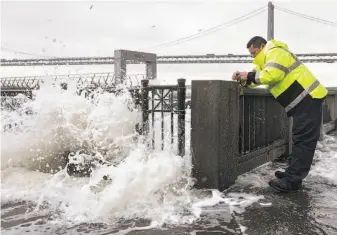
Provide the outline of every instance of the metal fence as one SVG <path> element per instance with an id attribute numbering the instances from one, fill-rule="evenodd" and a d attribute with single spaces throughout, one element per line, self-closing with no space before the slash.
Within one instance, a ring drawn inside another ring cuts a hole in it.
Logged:
<path id="1" fill-rule="evenodd" d="M 266 90 L 258 89 L 245 89 L 240 98 L 240 137 L 239 150 L 242 155 L 267 146 L 279 140 L 286 138 L 288 134 L 288 119 L 284 110 Z"/>
<path id="2" fill-rule="evenodd" d="M 266 89 L 247 89 L 245 88 L 241 90 L 240 99 L 240 117 L 239 144 L 240 158 L 239 162 L 242 163 L 253 159 L 263 152 L 267 152 L 274 148 L 285 146 L 288 146 L 287 153 L 283 153 L 283 155 L 290 154 L 292 150 L 291 146 L 292 136 L 292 118 L 288 118 L 284 110 Z M 324 102 L 322 116 L 322 133 L 330 132 L 336 128 L 337 116 L 337 88 L 328 88 L 329 92 L 327 97 Z"/>
<path id="3" fill-rule="evenodd" d="M 56 83 L 60 85 L 62 89 L 67 89 L 69 82 L 75 82 L 77 89 L 76 91 L 78 95 L 84 94 L 86 97 L 90 95 L 91 92 L 99 88 L 104 90 L 108 92 L 116 92 L 116 78 L 114 73 L 106 72 L 108 73 L 90 73 L 78 74 L 62 75 L 40 76 L 12 77 L 2 77 L 0 82 L 1 96 L 1 105 L 6 99 L 3 97 L 11 97 L 15 96 L 19 94 L 23 94 L 32 100 L 34 90 L 39 90 L 41 86 L 46 82 L 52 83 L 55 87 Z M 145 74 L 134 74 L 126 76 L 124 83 L 127 87 L 140 87 L 140 81 L 145 78 Z"/>
<path id="4" fill-rule="evenodd" d="M 143 119 L 142 124 L 142 130 L 143 135 L 147 136 L 154 150 L 156 146 L 156 135 L 160 134 L 160 149 L 163 150 L 165 146 L 165 142 L 168 142 L 172 147 L 176 136 L 177 146 L 177 151 L 179 156 L 185 156 L 185 108 L 186 90 L 185 79 L 178 79 L 177 85 L 149 85 L 149 80 L 142 80 L 141 97 L 141 103 Z M 169 141 L 165 141 L 165 134 L 170 132 Z M 156 124 L 159 124 L 160 131 L 158 134 Z M 175 116 L 177 117 L 176 122 L 175 121 Z"/>
<path id="5" fill-rule="evenodd" d="M 2 77 L 0 84 L 1 92 L 1 96 L 5 95 L 9 92 L 13 92 L 11 94 L 17 93 L 21 93 L 28 90 L 35 90 L 39 89 L 41 85 L 47 80 L 52 82 L 67 83 L 71 81 L 75 82 L 78 86 L 89 88 L 100 88 L 106 90 L 112 89 L 116 87 L 116 78 L 114 73 L 110 72 L 104 73 L 88 73 L 80 74 L 58 75 L 35 76 L 15 77 Z M 140 81 L 145 78 L 145 74 L 134 74 L 126 76 L 124 84 L 129 87 L 140 86 Z"/>

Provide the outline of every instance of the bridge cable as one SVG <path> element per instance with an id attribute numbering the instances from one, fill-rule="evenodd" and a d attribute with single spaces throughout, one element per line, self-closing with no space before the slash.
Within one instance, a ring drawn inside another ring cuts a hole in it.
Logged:
<path id="1" fill-rule="evenodd" d="M 239 17 L 223 23 L 212 27 L 208 29 L 198 33 L 185 37 L 178 39 L 165 43 L 160 44 L 154 47 L 150 48 L 151 49 L 173 45 L 176 45 L 185 42 L 190 41 L 209 34 L 214 33 L 224 28 L 229 27 L 246 20 L 260 14 L 265 11 L 267 10 L 265 5 L 253 11 Z"/>
<path id="2" fill-rule="evenodd" d="M 42 55 L 30 53 L 20 51 L 16 50 L 6 47 L 1 47 L 1 50 L 5 50 L 10 52 L 20 54 L 33 56 L 37 56 L 43 58 L 56 58 L 58 57 L 50 56 Z"/>
<path id="3" fill-rule="evenodd" d="M 329 21 L 315 17 L 307 15 L 297 12 L 290 10 L 285 8 L 279 7 L 275 5 L 275 9 L 282 11 L 288 14 L 290 14 L 306 19 L 320 23 L 331 26 L 336 27 L 337 27 L 337 23 L 335 22 Z"/>

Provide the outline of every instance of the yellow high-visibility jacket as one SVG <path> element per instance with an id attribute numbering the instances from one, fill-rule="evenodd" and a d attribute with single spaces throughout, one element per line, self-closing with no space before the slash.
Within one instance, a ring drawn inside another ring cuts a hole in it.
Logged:
<path id="1" fill-rule="evenodd" d="M 287 44 L 276 40 L 270 40 L 266 45 L 262 51 L 254 58 L 254 63 L 257 68 L 261 68 L 260 71 L 257 70 L 248 74 L 248 82 L 249 86 L 254 86 L 262 84 L 267 85 L 267 88 L 277 101 L 282 105 L 289 116 L 293 114 L 292 109 L 308 97 L 320 99 L 325 98 L 328 92 L 326 88 L 321 84 L 311 72 L 293 53 L 288 50 Z"/>

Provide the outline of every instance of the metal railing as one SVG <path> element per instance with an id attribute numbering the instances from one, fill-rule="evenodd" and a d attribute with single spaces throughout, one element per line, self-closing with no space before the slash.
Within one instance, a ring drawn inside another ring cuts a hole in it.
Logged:
<path id="1" fill-rule="evenodd" d="M 165 133 L 170 133 L 170 145 L 174 145 L 174 137 L 177 136 L 177 148 L 179 156 L 185 156 L 185 108 L 186 90 L 185 79 L 178 79 L 177 85 L 149 85 L 149 80 L 142 80 L 141 97 L 142 117 L 142 129 L 141 131 L 143 135 L 147 136 L 151 143 L 153 150 L 156 146 L 156 126 L 156 122 L 160 124 L 160 149 L 163 150 L 165 143 Z M 175 125 L 174 120 L 175 114 L 177 117 L 176 128 Z M 169 130 L 165 130 L 165 126 L 169 126 Z M 161 115 L 156 119 L 156 113 Z"/>
<path id="2" fill-rule="evenodd" d="M 267 146 L 277 141 L 284 139 L 288 134 L 288 119 L 284 110 L 275 100 L 268 91 L 261 89 L 245 89 L 240 98 L 240 139 L 239 148 L 242 155 L 249 153 L 253 151 Z"/>
<path id="3" fill-rule="evenodd" d="M 93 89 L 100 88 L 105 90 L 114 89 L 116 86 L 116 79 L 114 73 L 108 72 L 106 73 L 89 73 L 79 74 L 40 76 L 13 77 L 2 77 L 0 81 L 1 96 L 12 96 L 16 94 L 22 93 L 26 93 L 32 90 L 40 89 L 41 84 L 43 84 L 47 80 L 53 82 L 57 81 L 65 86 L 70 81 L 75 82 L 78 86 L 82 88 Z M 125 84 L 129 87 L 133 87 L 140 86 L 140 81 L 145 78 L 145 74 L 134 74 L 130 75 L 127 75 L 125 79 Z"/>
<path id="4" fill-rule="evenodd" d="M 280 146 L 288 144 L 289 146 L 289 152 L 291 152 L 291 144 L 289 145 L 289 139 L 291 142 L 292 127 L 291 123 L 292 119 L 288 118 L 284 110 L 266 89 L 248 89 L 244 88 L 240 96 L 240 128 L 239 149 L 242 162 L 249 160 L 255 156 L 254 152 L 261 149 L 267 148 L 273 145 Z M 322 129 L 324 133 L 328 132 L 336 128 L 337 114 L 337 89 L 333 88 L 328 88 L 329 92 L 327 97 L 324 102 L 323 106 Z"/>

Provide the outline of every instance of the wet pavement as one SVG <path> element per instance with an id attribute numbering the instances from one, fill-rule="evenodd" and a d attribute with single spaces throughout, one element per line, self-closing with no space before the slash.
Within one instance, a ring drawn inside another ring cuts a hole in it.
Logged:
<path id="1" fill-rule="evenodd" d="M 165 226 L 161 229 L 149 229 L 132 231 L 130 228 L 149 226 L 149 222 L 141 220 L 135 221 L 120 221 L 118 229 L 110 227 L 104 224 L 100 224 L 62 225 L 49 223 L 54 220 L 54 215 L 40 213 L 34 217 L 25 218 L 26 212 L 34 209 L 33 205 L 23 202 L 15 204 L 2 205 L 1 219 L 2 223 L 2 234 L 45 234 L 114 234 L 121 230 L 119 234 L 145 234 L 189 234 L 210 235 L 223 234 L 276 235 L 280 234 L 285 235 L 305 234 L 316 235 L 337 235 L 337 204 L 333 205 L 327 196 L 321 193 L 325 191 L 337 196 L 337 190 L 336 186 L 325 184 L 316 184 L 309 187 L 305 187 L 299 192 L 286 194 L 278 193 L 269 188 L 242 188 L 238 187 L 228 191 L 228 193 L 235 192 L 264 195 L 265 199 L 259 201 L 261 203 L 254 203 L 250 206 L 241 214 L 234 212 L 230 213 L 228 205 L 223 203 L 213 207 L 204 208 L 200 219 L 192 224 L 170 228 Z M 21 219 L 10 220 L 10 216 L 21 214 Z M 265 176 L 266 180 L 270 176 Z"/>
<path id="2" fill-rule="evenodd" d="M 161 229 L 149 228 L 150 222 L 142 219 L 118 221 L 118 227 L 95 223 L 78 225 L 57 223 L 57 214 L 50 213 L 47 208 L 40 208 L 37 214 L 31 213 L 35 207 L 29 202 L 20 202 L 1 205 L 1 233 L 6 235 L 23 234 L 102 234 L 127 234 L 131 235 L 180 234 L 215 235 L 220 234 L 275 235 L 295 235 L 299 234 L 308 235 L 337 235 L 337 185 L 327 180 L 322 179 L 318 176 L 307 177 L 300 192 L 286 193 L 277 193 L 265 184 L 273 177 L 276 166 L 270 164 L 252 171 L 244 177 L 249 178 L 253 185 L 239 183 L 226 191 L 224 196 L 237 193 L 251 195 L 263 195 L 264 199 L 250 205 L 240 212 L 240 204 L 237 208 L 238 212 L 232 211 L 228 204 L 220 203 L 215 206 L 204 207 L 200 219 L 189 224 L 171 227 L 164 225 Z M 254 186 L 254 178 L 258 181 L 257 186 L 263 182 L 261 187 Z M 337 145 L 331 145 L 336 154 Z"/>

